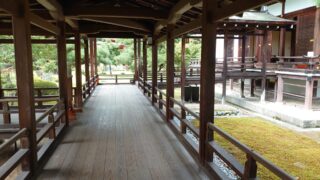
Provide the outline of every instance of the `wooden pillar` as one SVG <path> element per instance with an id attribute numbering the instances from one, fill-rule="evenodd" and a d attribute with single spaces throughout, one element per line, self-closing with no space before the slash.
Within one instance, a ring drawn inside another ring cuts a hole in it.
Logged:
<path id="1" fill-rule="evenodd" d="M 147 86 L 147 80 L 148 82 L 147 75 L 147 38 L 144 38 L 143 41 L 143 82 L 145 87 Z M 148 93 L 147 92 L 146 90 L 148 89 L 144 88 L 144 93 Z"/>
<path id="2" fill-rule="evenodd" d="M 312 79 L 307 79 L 306 82 L 305 97 L 305 108 L 308 109 L 312 109 L 313 97 L 314 84 L 314 80 Z"/>
<path id="3" fill-rule="evenodd" d="M 268 35 L 267 31 L 264 31 L 264 33 L 262 45 L 262 51 L 261 49 L 262 57 L 261 59 L 262 63 L 262 68 L 261 72 L 262 74 L 262 78 L 261 85 L 262 93 L 260 97 L 260 101 L 263 102 L 265 102 L 266 96 L 266 65 L 268 57 L 268 47 L 269 49 L 268 40 Z"/>
<path id="4" fill-rule="evenodd" d="M 29 153 L 24 159 L 22 163 L 22 169 L 26 171 L 30 171 L 32 175 L 34 175 L 37 167 L 37 160 L 36 123 L 35 118 L 34 95 L 33 72 L 32 51 L 31 42 L 30 23 L 30 19 L 29 0 L 19 0 L 14 2 L 14 5 L 19 9 L 19 13 L 12 16 L 12 21 L 14 42 L 15 54 L 16 74 L 18 94 L 19 114 L 19 123 L 20 129 L 25 128 L 28 130 L 27 135 L 21 138 L 21 148 L 29 149 Z"/>
<path id="5" fill-rule="evenodd" d="M 156 103 L 156 99 L 155 96 L 157 93 L 156 89 L 155 89 L 157 86 L 157 75 L 158 59 L 158 46 L 156 41 L 156 37 L 155 36 L 151 39 L 153 40 L 152 47 L 152 104 L 154 105 Z"/>
<path id="6" fill-rule="evenodd" d="M 281 28 L 280 31 L 279 49 L 279 55 L 281 56 L 285 56 L 285 46 L 286 32 L 286 28 Z M 283 1 L 282 4 L 282 12 L 281 17 L 284 17 L 285 11 L 285 1 Z"/>
<path id="7" fill-rule="evenodd" d="M 283 77 L 280 75 L 278 75 L 277 78 L 277 89 L 276 102 L 281 102 L 279 103 L 283 102 L 283 96 L 284 82 Z"/>
<path id="8" fill-rule="evenodd" d="M 137 41 L 137 46 L 138 50 L 137 48 L 138 54 L 138 67 L 137 65 L 138 71 L 138 78 L 141 77 L 141 41 L 140 37 Z"/>
<path id="9" fill-rule="evenodd" d="M 228 53 L 228 35 L 227 31 L 225 31 L 224 38 L 224 51 L 223 68 L 222 77 L 223 81 L 222 86 L 222 104 L 225 104 L 226 93 L 227 79 L 227 69 Z"/>
<path id="10" fill-rule="evenodd" d="M 138 39 L 134 38 L 134 82 L 137 81 L 138 77 L 137 62 L 137 40 Z"/>
<path id="11" fill-rule="evenodd" d="M 186 55 L 185 49 L 186 39 L 187 38 L 183 37 L 181 39 L 181 100 L 184 101 L 185 94 L 186 78 L 186 68 L 185 53 Z"/>
<path id="12" fill-rule="evenodd" d="M 319 0 L 317 1 L 318 5 L 317 3 L 317 8 L 315 17 L 315 21 L 314 36 L 314 54 L 315 56 L 319 56 L 320 54 L 320 34 L 319 36 L 320 32 L 320 4 Z"/>
<path id="13" fill-rule="evenodd" d="M 83 102 L 82 97 L 82 78 L 81 61 L 81 39 L 79 31 L 77 30 L 75 33 L 75 62 L 76 80 L 76 87 L 75 100 L 75 104 L 76 108 L 80 108 L 81 110 Z"/>
<path id="14" fill-rule="evenodd" d="M 246 70 L 245 62 L 246 54 L 246 35 L 243 35 L 242 38 L 241 44 L 242 42 L 241 48 L 242 46 L 241 51 L 241 72 L 245 72 Z M 245 84 L 245 80 L 242 76 L 241 80 L 241 84 L 240 89 L 241 98 L 242 98 L 246 97 L 244 95 Z"/>
<path id="15" fill-rule="evenodd" d="M 91 78 L 93 78 L 95 74 L 94 69 L 94 42 L 92 38 L 89 39 L 90 45 L 89 47 L 90 51 L 90 64 L 91 74 Z"/>
<path id="16" fill-rule="evenodd" d="M 202 17 L 202 42 L 201 61 L 200 84 L 200 127 L 199 146 L 199 150 L 200 160 L 203 165 L 206 161 L 213 162 L 213 152 L 206 148 L 206 142 L 213 140 L 213 132 L 207 129 L 207 125 L 209 122 L 213 122 L 214 108 L 214 103 L 215 87 L 214 89 L 215 82 L 215 78 L 216 46 L 217 24 L 212 22 L 210 17 L 212 17 L 215 10 L 217 1 L 215 0 L 203 0 Z"/>
<path id="17" fill-rule="evenodd" d="M 94 73 L 95 71 L 94 75 L 98 75 L 98 69 L 97 54 L 97 40 L 98 39 L 94 38 L 94 69 L 95 69 Z"/>
<path id="18" fill-rule="evenodd" d="M 170 24 L 167 27 L 167 70 L 166 90 L 167 95 L 166 98 L 166 119 L 167 121 L 172 120 L 173 116 L 170 110 L 173 106 L 173 102 L 169 99 L 172 97 L 174 97 L 174 39 L 172 35 L 172 32 L 174 28 L 174 25 Z"/>
<path id="19" fill-rule="evenodd" d="M 84 50 L 85 66 L 85 72 L 86 82 L 88 83 L 90 79 L 89 64 L 89 48 L 88 39 L 86 36 L 84 39 Z"/>
<path id="20" fill-rule="evenodd" d="M 67 126 L 69 125 L 68 114 L 68 112 L 67 114 L 69 108 L 68 105 L 68 91 L 67 87 L 68 87 L 67 68 L 67 63 L 66 46 L 65 27 L 65 23 L 61 21 L 57 22 L 57 24 L 60 29 L 60 33 L 61 34 L 57 35 L 57 42 L 58 62 L 58 67 L 59 81 L 59 85 L 60 99 L 62 99 L 64 100 L 66 115 L 66 120 L 65 122 Z"/>

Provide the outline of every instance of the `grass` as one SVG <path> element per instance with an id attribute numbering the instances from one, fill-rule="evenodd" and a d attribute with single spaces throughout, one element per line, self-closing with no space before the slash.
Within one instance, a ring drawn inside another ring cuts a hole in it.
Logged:
<path id="1" fill-rule="evenodd" d="M 249 118 L 220 118 L 215 120 L 216 125 L 240 141 L 258 152 L 266 158 L 292 175 L 297 177 L 300 179 L 320 179 L 320 144 L 313 140 L 289 130 L 277 126 L 269 122 L 267 122 L 259 118 L 247 117 Z M 230 143 L 215 134 L 215 138 L 218 143 L 232 154 L 233 154 L 243 165 L 246 159 L 245 154 Z M 258 177 L 262 179 L 277 179 L 272 173 L 258 164 Z M 199 126 L 199 122 L 195 119 L 192 123 L 196 126 Z"/>

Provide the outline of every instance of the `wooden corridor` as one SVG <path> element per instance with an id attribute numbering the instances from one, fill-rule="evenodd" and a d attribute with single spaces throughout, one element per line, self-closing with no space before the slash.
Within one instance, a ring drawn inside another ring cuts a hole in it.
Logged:
<path id="1" fill-rule="evenodd" d="M 84 107 L 84 112 L 78 115 L 76 121 L 71 123 L 62 141 L 48 161 L 38 179 L 144 179 L 209 179 L 207 175 L 197 163 L 189 154 L 149 102 L 138 89 L 135 85 L 113 85 L 111 86 L 98 86 L 94 94 L 87 102 Z"/>

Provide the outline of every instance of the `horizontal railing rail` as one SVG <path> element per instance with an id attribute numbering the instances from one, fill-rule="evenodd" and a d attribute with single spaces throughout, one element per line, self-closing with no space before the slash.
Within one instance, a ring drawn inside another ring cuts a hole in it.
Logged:
<path id="1" fill-rule="evenodd" d="M 257 162 L 266 168 L 281 179 L 297 179 L 286 172 L 282 169 L 275 165 L 271 162 L 255 151 L 239 141 L 213 124 L 214 123 L 208 123 L 208 130 L 212 130 L 214 135 L 214 132 L 218 134 L 226 140 L 231 143 L 239 149 L 246 154 L 247 159 L 243 168 L 238 162 L 234 162 L 235 158 L 230 154 L 226 155 L 228 153 L 223 153 L 224 150 L 214 141 L 209 141 L 208 143 L 210 147 L 221 158 L 225 161 L 231 160 L 232 158 L 232 161 L 226 162 L 229 166 L 231 168 L 242 178 L 245 179 L 257 178 Z"/>

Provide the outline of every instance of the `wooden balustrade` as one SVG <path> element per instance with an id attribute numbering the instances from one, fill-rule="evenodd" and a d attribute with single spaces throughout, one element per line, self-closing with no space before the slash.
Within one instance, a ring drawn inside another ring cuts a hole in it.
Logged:
<path id="1" fill-rule="evenodd" d="M 208 144 L 206 148 L 207 148 L 208 152 L 211 152 L 220 157 L 221 160 L 242 179 L 257 179 L 257 172 L 258 168 L 257 164 L 260 164 L 269 170 L 278 177 L 282 179 L 297 179 L 292 176 L 266 159 L 258 153 L 253 150 L 237 140 L 233 137 L 216 126 L 212 123 L 208 123 L 208 132 L 212 132 L 218 134 L 226 140 L 234 145 L 247 155 L 247 159 L 244 165 L 243 165 L 230 153 L 219 145 L 214 139 L 210 141 L 206 140 Z M 168 122 L 175 127 L 177 131 L 185 140 L 192 148 L 195 153 L 199 156 L 199 146 L 195 140 L 189 137 L 191 136 L 187 134 L 188 130 L 195 137 L 199 139 L 200 134 L 199 129 L 192 124 L 187 118 L 187 115 L 199 120 L 200 116 L 187 107 L 181 102 L 171 97 L 170 99 L 174 104 L 173 108 L 169 109 L 172 113 L 180 122 L 180 126 L 173 121 Z M 156 96 L 155 94 L 156 101 L 155 106 L 159 111 L 161 115 L 165 118 L 166 114 L 164 110 L 164 106 L 166 106 L 165 96 L 167 96 L 165 92 L 157 87 L 156 88 Z M 151 83 L 146 83 L 145 87 L 140 78 L 139 86 L 142 90 L 146 89 L 149 90 L 151 86 Z M 214 171 L 221 171 L 221 174 L 223 174 L 221 170 L 215 165 L 211 162 L 207 162 L 209 168 Z M 208 134 L 208 136 L 212 136 L 215 134 Z M 146 96 L 151 97 L 147 93 Z M 176 107 L 180 109 L 174 108 Z"/>
<path id="2" fill-rule="evenodd" d="M 47 122 L 43 125 L 39 126 L 42 127 L 38 130 L 36 135 L 38 147 L 37 157 L 38 161 L 42 161 L 45 155 L 53 144 L 65 126 L 65 110 L 63 100 L 59 100 L 59 102 L 43 113 L 36 121 L 37 124 L 43 123 L 47 117 Z M 0 152 L 4 151 L 4 150 L 13 145 L 17 144 L 16 142 L 20 140 L 21 148 L 18 149 L 5 163 L 0 166 L 0 179 L 4 179 L 22 163 L 23 159 L 29 155 L 30 150 L 27 146 L 22 146 L 22 140 L 24 143 L 28 142 L 28 133 L 26 128 L 23 128 L 10 137 L 10 138 L 0 145 Z M 24 170 L 20 173 L 19 178 L 24 179 L 29 176 L 30 172 Z M 42 142 L 43 138 L 48 138 L 48 140 Z"/>
<path id="3" fill-rule="evenodd" d="M 258 153 L 244 144 L 239 141 L 213 124 L 214 123 L 209 123 L 207 128 L 216 133 L 235 146 L 239 149 L 246 154 L 247 159 L 244 166 L 239 163 L 233 156 L 219 145 L 213 140 L 213 141 L 208 142 L 208 147 L 212 149 L 215 153 L 217 155 L 239 176 L 243 179 L 257 179 L 257 163 L 259 163 L 281 179 L 297 179 L 292 176 L 266 159 Z M 214 135 L 213 133 L 209 135 Z"/>
<path id="4" fill-rule="evenodd" d="M 134 74 L 117 74 L 113 75 L 105 75 L 99 78 L 101 84 L 129 84 L 133 83 L 134 78 Z M 124 81 L 126 82 L 123 82 Z"/>

